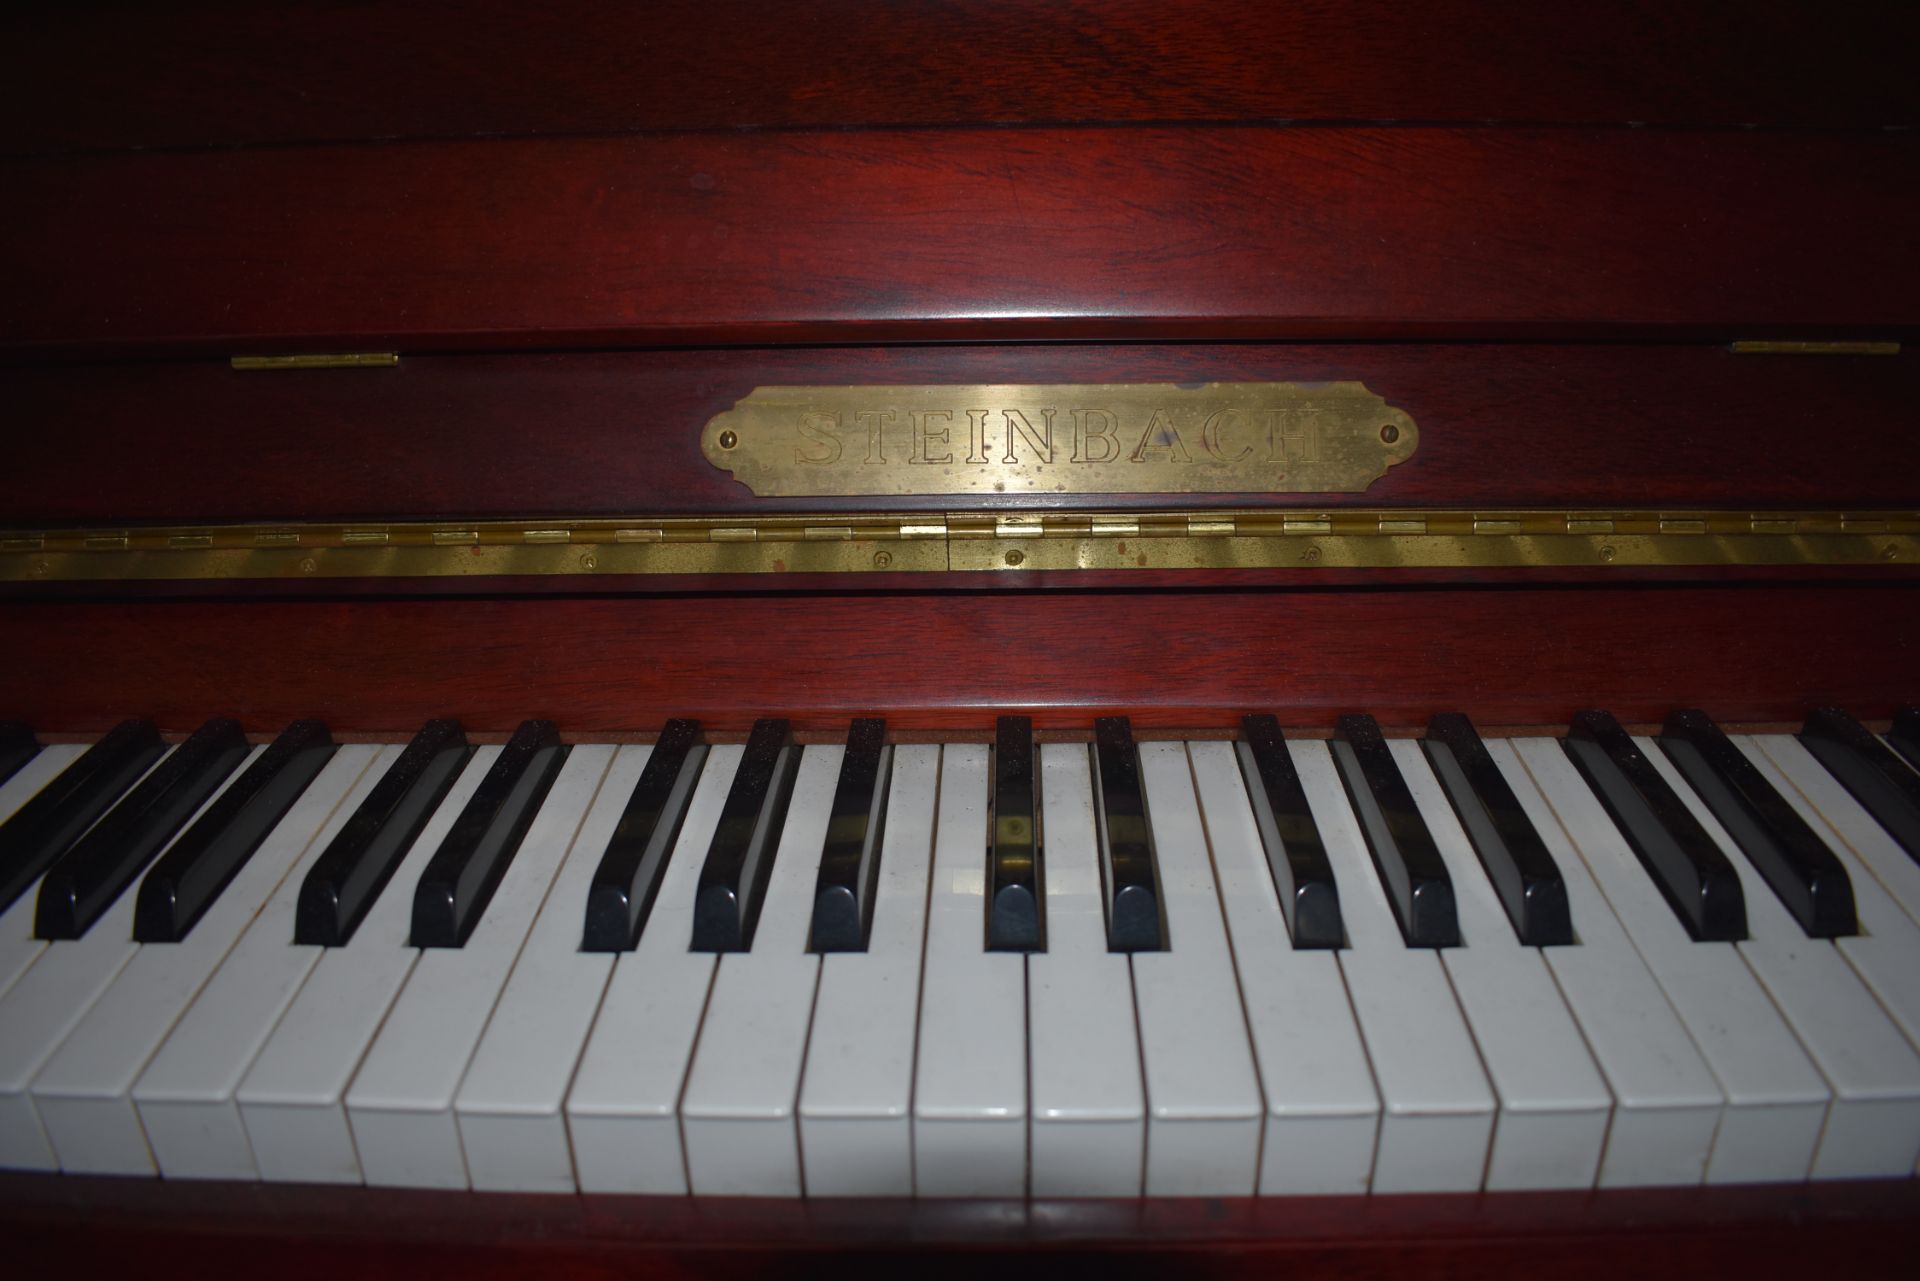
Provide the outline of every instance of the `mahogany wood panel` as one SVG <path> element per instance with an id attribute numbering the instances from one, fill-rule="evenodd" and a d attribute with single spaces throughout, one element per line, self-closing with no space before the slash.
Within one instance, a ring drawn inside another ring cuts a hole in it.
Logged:
<path id="1" fill-rule="evenodd" d="M 1709 347 L 1635 345 L 1182 345 L 744 349 L 408 358 L 394 369 L 239 374 L 216 362 L 0 368 L 0 396 L 13 427 L 0 477 L 0 518 L 8 525 L 163 522 L 970 507 L 1167 506 L 1167 496 L 760 499 L 703 458 L 700 428 L 758 385 L 1251 380 L 1357 380 L 1413 416 L 1423 433 L 1419 452 L 1361 495 L 1203 495 L 1202 505 L 1655 506 L 1920 506 L 1920 433 L 1899 428 L 1920 401 L 1920 350 L 1893 357 L 1754 357 Z"/>
<path id="2" fill-rule="evenodd" d="M 561 573 L 528 575 L 307 577 L 289 568 L 285 578 L 131 579 L 105 583 L 78 579 L 0 583 L 0 601 L 87 603 L 110 599 L 131 606 L 150 601 L 313 601 L 327 599 L 636 597 L 678 595 L 815 593 L 877 597 L 903 593 L 985 595 L 1042 591 L 1136 593 L 1153 590 L 1335 590 L 1661 586 L 1796 585 L 1887 587 L 1920 581 L 1920 561 L 1875 561 L 1844 565 L 1626 565 L 1614 564 L 1463 567 L 1333 567 L 1309 565 L 1304 558 L 1294 566 L 1234 569 L 1111 569 L 792 572 L 683 574 Z"/>
<path id="3" fill-rule="evenodd" d="M 978 1276 L 980 1271 L 1058 1277 L 1065 1266 L 1103 1276 L 1306 1277 L 1386 1278 L 1492 1276 L 1536 1281 L 1544 1267 L 1571 1281 L 1620 1277 L 1740 1278 L 1831 1275 L 1837 1258 L 1849 1278 L 1909 1277 L 1920 1239 L 1920 1189 L 1914 1181 L 1470 1196 L 1063 1201 L 801 1201 L 515 1195 L 88 1178 L 0 1174 L 0 1228 L 16 1268 L 153 1278 L 230 1273 L 332 1281 L 339 1277 L 483 1279 L 531 1275 L 567 1278 L 799 1275 Z"/>
<path id="4" fill-rule="evenodd" d="M 530 716 L 554 719 L 567 734 L 654 729 L 666 715 L 693 715 L 729 731 L 774 712 L 823 729 L 858 714 L 885 714 L 897 729 L 981 729 L 999 712 L 1031 713 L 1041 728 L 1085 728 L 1096 715 L 1125 710 L 1147 728 L 1229 727 L 1247 709 L 1273 710 L 1292 726 L 1327 726 L 1341 711 L 1368 710 L 1390 726 L 1422 724 L 1434 711 L 1461 710 L 1488 724 L 1559 724 L 1584 707 L 1606 707 L 1626 721 L 1656 721 L 1677 706 L 1701 706 L 1724 721 L 1793 721 L 1814 704 L 1834 703 L 1875 719 L 1914 699 L 1920 644 L 1920 587 L 1670 587 L 1346 591 L 1105 592 L 303 601 L 0 604 L 0 714 L 51 731 L 97 731 L 136 713 L 179 731 L 221 714 L 263 733 L 308 715 L 347 731 L 408 731 L 432 716 L 456 716 L 475 730 L 501 731 Z"/>
<path id="5" fill-rule="evenodd" d="M 1549 4 L 1520 0 L 1141 0 L 929 5 L 823 0 L 682 0 L 625 5 L 568 0 L 531 7 L 508 0 L 427 0 L 257 5 L 201 0 L 187 4 L 14 4 L 0 25 L 0 109 L 7 152 L 414 137 L 763 127 L 1229 119 L 1577 122 L 1866 126 L 1915 122 L 1920 104 L 1910 61 L 1920 28 L 1911 4 L 1851 2 L 1843 14 L 1808 0 L 1726 0 L 1678 5 L 1652 0 Z"/>
<path id="6" fill-rule="evenodd" d="M 1906 335 L 1920 312 L 1920 133 L 1518 129 L 1139 128 L 698 134 L 104 155 L 16 160 L 0 165 L 0 353 L 202 352 L 963 339 L 1469 337 Z"/>

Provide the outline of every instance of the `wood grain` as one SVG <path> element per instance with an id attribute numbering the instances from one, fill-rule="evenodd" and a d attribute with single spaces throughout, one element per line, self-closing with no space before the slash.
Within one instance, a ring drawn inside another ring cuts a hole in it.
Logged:
<path id="1" fill-rule="evenodd" d="M 1413 416 L 1423 434 L 1419 453 L 1362 494 L 1198 496 L 1195 505 L 1920 507 L 1920 434 L 1897 428 L 1920 398 L 1920 349 L 1892 358 L 1755 357 L 1690 346 L 1291 345 L 1223 344 L 714 350 L 409 358 L 389 370 L 240 373 L 210 362 L 0 368 L 0 397 L 15 428 L 0 477 L 0 509 L 7 525 L 487 516 L 972 507 L 1165 507 L 1166 496 L 761 500 L 705 460 L 697 444 L 702 425 L 758 385 L 1251 380 L 1357 380 Z"/>
<path id="2" fill-rule="evenodd" d="M 1920 305 L 1920 134 L 1652 130 L 1137 128 L 699 134 L 100 155 L 10 161 L 1 168 L 0 356 L 76 355 L 927 340 L 1432 337 L 1866 337 L 1912 333 Z"/>
<path id="3" fill-rule="evenodd" d="M 552 0 L 533 10 L 509 0 L 427 0 L 255 5 L 199 0 L 160 7 L 140 3 L 12 5 L 0 23 L 0 103 L 7 151 L 256 144 L 334 140 L 740 128 L 1225 119 L 1873 126 L 1920 120 L 1910 55 L 1920 36 L 1913 6 L 1896 2 L 1849 3 L 1843 18 L 1809 0 L 1716 0 L 1682 5 L 1636 0 L 1559 5 L 1515 0 L 1189 0 L 1173 15 L 1152 0 L 1010 1 L 934 6 L 838 0 L 652 0 L 644 5 Z"/>
<path id="4" fill-rule="evenodd" d="M 1701 706 L 1723 722 L 1796 720 L 1813 704 L 1837 704 L 1872 719 L 1911 699 L 1920 644 L 1920 587 L 1763 586 L 1416 590 L 829 594 L 491 599 L 0 604 L 0 714 L 51 731 L 96 731 L 136 714 L 178 731 L 214 715 L 238 717 L 249 731 L 275 730 L 296 717 L 317 716 L 344 731 L 406 731 L 437 715 L 496 732 L 531 716 L 555 720 L 567 734 L 654 729 L 668 715 L 691 715 L 733 731 L 766 714 L 790 715 L 803 728 L 831 728 L 858 714 L 885 714 L 897 730 L 982 728 L 998 713 L 1030 713 L 1041 728 L 1084 728 L 1095 715 L 1125 711 L 1146 728 L 1229 727 L 1245 710 L 1273 710 L 1290 726 L 1325 726 L 1343 711 L 1367 710 L 1389 726 L 1419 725 L 1437 711 L 1463 711 L 1488 724 L 1563 724 L 1579 709 L 1602 706 L 1627 721 L 1657 721 L 1676 706 Z"/>

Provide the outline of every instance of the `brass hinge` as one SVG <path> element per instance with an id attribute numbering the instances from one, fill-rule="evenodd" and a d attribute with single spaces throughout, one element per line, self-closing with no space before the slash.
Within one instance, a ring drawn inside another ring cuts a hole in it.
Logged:
<path id="1" fill-rule="evenodd" d="M 332 524 L 213 525 L 0 531 L 0 582 L 532 576 L 577 574 L 680 575 L 976 571 L 1433 569 L 1815 565 L 1920 565 L 1920 511 L 1774 511 L 1728 510 L 1271 508 L 1204 511 L 834 513 Z"/>
<path id="2" fill-rule="evenodd" d="M 353 368 L 381 368 L 397 366 L 399 357 L 393 352 L 268 355 L 237 355 L 230 358 L 230 368 L 240 371 L 340 369 Z"/>
<path id="3" fill-rule="evenodd" d="M 1900 354 L 1901 344 L 1896 341 L 1798 341 L 1743 340 L 1730 343 L 1730 350 L 1735 354 L 1760 355 L 1843 355 L 1892 356 Z"/>

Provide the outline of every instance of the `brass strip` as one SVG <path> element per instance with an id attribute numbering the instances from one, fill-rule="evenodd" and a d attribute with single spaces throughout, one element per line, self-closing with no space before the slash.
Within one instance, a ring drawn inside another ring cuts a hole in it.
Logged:
<path id="1" fill-rule="evenodd" d="M 239 371 L 299 370 L 392 367 L 398 365 L 398 354 L 390 352 L 363 353 L 307 354 L 258 356 L 233 356 L 230 360 L 230 368 Z"/>
<path id="2" fill-rule="evenodd" d="M 1848 355 L 1891 356 L 1900 354 L 1901 344 L 1896 341 L 1786 341 L 1745 340 L 1732 342 L 1729 349 L 1736 354 L 1783 355 Z"/>
<path id="3" fill-rule="evenodd" d="M 647 575 L 1079 570 L 1339 569 L 1466 569 L 1520 567 L 1894 566 L 1920 562 L 1920 511 L 1270 509 L 1217 511 L 744 515 L 335 524 L 211 525 L 0 531 L 0 583 L 11 582 L 514 576 L 584 574 Z"/>

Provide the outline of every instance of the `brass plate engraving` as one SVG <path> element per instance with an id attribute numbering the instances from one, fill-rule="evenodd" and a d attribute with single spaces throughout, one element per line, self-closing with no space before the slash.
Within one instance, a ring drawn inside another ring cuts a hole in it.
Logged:
<path id="1" fill-rule="evenodd" d="M 1420 436 L 1412 418 L 1356 382 L 1272 383 L 760 387 L 708 423 L 701 438 L 705 457 L 761 497 L 1138 493 L 1359 493 L 1414 453 Z"/>
<path id="2" fill-rule="evenodd" d="M 0 530 L 0 584 L 547 576 L 807 574 L 1240 570 L 1326 571 L 1592 568 L 1606 571 L 1743 566 L 1830 566 L 1909 575 L 1920 562 L 1920 511 L 1800 511 L 1559 509 L 1269 508 L 1260 510 L 1008 513 L 975 511 L 697 516 L 662 516 L 344 525 L 141 527 L 83 530 Z"/>

